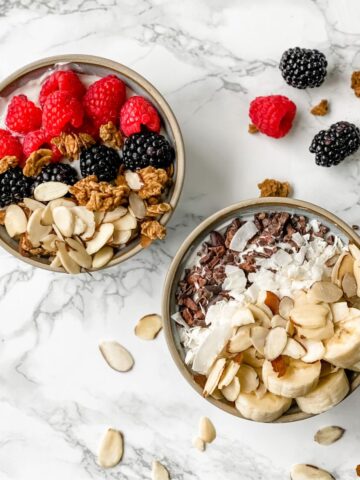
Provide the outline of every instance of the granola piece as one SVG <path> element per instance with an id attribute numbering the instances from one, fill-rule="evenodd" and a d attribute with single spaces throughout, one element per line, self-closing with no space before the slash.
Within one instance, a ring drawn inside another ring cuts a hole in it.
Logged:
<path id="1" fill-rule="evenodd" d="M 106 124 L 100 126 L 99 135 L 104 144 L 111 148 L 120 149 L 123 144 L 123 139 L 120 131 L 116 127 L 111 121 Z"/>
<path id="2" fill-rule="evenodd" d="M 169 178 L 165 170 L 161 168 L 157 169 L 151 166 L 149 166 L 138 171 L 144 185 L 138 192 L 140 198 L 145 199 L 156 196 L 160 196 L 168 182 Z"/>
<path id="3" fill-rule="evenodd" d="M 351 80 L 351 87 L 354 91 L 355 95 L 358 97 L 360 97 L 360 71 L 355 71 L 352 73 Z"/>
<path id="4" fill-rule="evenodd" d="M 27 233 L 25 233 L 20 236 L 19 247 L 19 253 L 23 256 L 27 257 L 32 256 L 50 256 L 57 252 L 50 252 L 41 247 L 39 247 L 35 248 L 30 241 Z"/>
<path id="5" fill-rule="evenodd" d="M 4 173 L 11 168 L 13 168 L 17 166 L 18 164 L 18 160 L 16 156 L 4 156 L 4 157 L 0 159 L 0 174 L 2 174 Z"/>
<path id="6" fill-rule="evenodd" d="M 31 153 L 27 159 L 25 165 L 23 169 L 23 174 L 28 177 L 33 177 L 39 175 L 44 167 L 50 163 L 53 155 L 52 150 L 48 149 L 40 149 Z"/>
<path id="7" fill-rule="evenodd" d="M 6 210 L 0 210 L 0 225 L 4 225 L 5 223 Z"/>
<path id="8" fill-rule="evenodd" d="M 251 122 L 248 126 L 248 133 L 253 134 L 257 133 L 259 132 L 258 128 L 253 124 Z"/>
<path id="9" fill-rule="evenodd" d="M 257 185 L 260 190 L 260 197 L 288 197 L 290 193 L 290 184 L 287 182 L 281 182 L 277 180 L 273 179 L 266 179 Z"/>
<path id="10" fill-rule="evenodd" d="M 147 237 L 151 240 L 161 239 L 161 240 L 165 238 L 166 234 L 166 228 L 157 221 L 146 221 L 141 224 L 141 234 L 146 237 Z"/>
<path id="11" fill-rule="evenodd" d="M 167 203 L 158 203 L 160 204 L 150 205 L 147 206 L 146 215 L 151 217 L 155 217 L 161 215 L 170 211 L 171 209 L 171 205 Z"/>
<path id="12" fill-rule="evenodd" d="M 80 154 L 82 148 L 87 148 L 96 143 L 96 142 L 92 136 L 86 133 L 81 133 L 77 134 L 73 133 L 67 133 L 63 132 L 60 136 L 54 137 L 51 141 L 58 149 L 61 153 L 63 155 L 71 160 L 75 160 L 79 158 Z"/>
<path id="13" fill-rule="evenodd" d="M 327 114 L 329 109 L 329 104 L 328 100 L 324 99 L 322 99 L 319 104 L 316 105 L 310 110 L 311 114 L 315 115 L 316 116 L 323 116 Z"/>

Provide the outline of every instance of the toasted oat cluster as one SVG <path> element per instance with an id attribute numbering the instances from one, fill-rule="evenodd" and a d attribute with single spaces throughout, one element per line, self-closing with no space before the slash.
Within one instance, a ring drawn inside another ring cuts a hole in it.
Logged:
<path id="1" fill-rule="evenodd" d="M 224 231 L 213 231 L 198 253 L 198 260 L 188 268 L 178 286 L 176 297 L 178 311 L 172 317 L 177 322 L 185 352 L 185 361 L 192 370 L 196 381 L 203 389 L 203 394 L 232 404 L 246 418 L 264 422 L 275 421 L 294 404 L 305 413 L 316 414 L 327 410 L 341 401 L 349 393 L 351 372 L 360 370 L 360 250 L 354 245 L 345 247 L 339 238 L 317 220 L 282 212 L 256 214 L 253 218 L 243 219 L 236 218 Z"/>

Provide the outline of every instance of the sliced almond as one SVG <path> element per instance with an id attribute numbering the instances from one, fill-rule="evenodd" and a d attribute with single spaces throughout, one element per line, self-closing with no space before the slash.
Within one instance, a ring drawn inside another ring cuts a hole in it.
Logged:
<path id="1" fill-rule="evenodd" d="M 74 216 L 74 228 L 73 235 L 78 236 L 79 236 L 84 233 L 87 227 L 84 221 L 78 217 L 76 216 Z"/>
<path id="2" fill-rule="evenodd" d="M 45 208 L 45 204 L 42 203 L 35 200 L 31 198 L 24 198 L 23 201 L 24 205 L 30 210 L 33 211 L 39 208 Z"/>
<path id="3" fill-rule="evenodd" d="M 356 293 L 359 298 L 360 296 L 360 260 L 355 260 L 353 264 L 353 274 L 355 278 L 357 286 L 357 291 Z"/>
<path id="4" fill-rule="evenodd" d="M 270 324 L 272 315 L 272 313 L 270 310 L 270 315 L 264 312 L 259 306 L 251 304 L 249 304 L 248 307 L 251 311 L 255 320 L 256 321 L 260 323 L 260 325 L 264 326 L 265 327 L 270 328 Z"/>
<path id="5" fill-rule="evenodd" d="M 133 190 L 137 191 L 141 189 L 144 184 L 143 183 L 139 174 L 135 172 L 128 170 L 126 170 L 124 174 L 125 178 L 126 181 L 131 190 Z"/>
<path id="6" fill-rule="evenodd" d="M 216 436 L 216 430 L 214 425 L 211 420 L 207 417 L 201 417 L 199 423 L 199 438 L 201 438 L 205 443 L 209 444 L 213 442 L 215 440 Z"/>
<path id="7" fill-rule="evenodd" d="M 202 452 L 205 450 L 206 446 L 205 442 L 199 437 L 194 437 L 193 442 L 192 440 L 192 445 L 198 450 Z"/>
<path id="8" fill-rule="evenodd" d="M 111 211 L 106 212 L 104 217 L 103 219 L 103 223 L 111 223 L 117 220 L 126 215 L 128 211 L 127 208 L 123 207 L 124 206 L 120 206 Z"/>
<path id="9" fill-rule="evenodd" d="M 27 228 L 27 222 L 28 224 L 27 218 L 23 210 L 17 205 L 13 204 L 8 206 L 6 210 L 4 225 L 6 230 L 8 234 L 11 238 L 18 236 L 26 232 Z"/>
<path id="10" fill-rule="evenodd" d="M 70 274 L 76 274 L 80 273 L 80 268 L 79 264 L 72 259 L 69 254 L 67 250 L 64 242 L 57 241 L 58 252 L 57 255 L 64 269 Z"/>
<path id="11" fill-rule="evenodd" d="M 255 349 L 262 355 L 264 355 L 265 340 L 269 333 L 269 329 L 266 328 L 261 326 L 255 326 L 251 328 L 250 338 L 251 336 L 251 342 Z"/>
<path id="12" fill-rule="evenodd" d="M 50 252 L 54 252 L 58 249 L 57 248 L 56 242 L 58 239 L 57 235 L 50 233 L 50 234 L 43 238 L 41 242 L 43 248 L 46 250 Z"/>
<path id="13" fill-rule="evenodd" d="M 58 228 L 54 223 L 52 226 L 52 228 L 54 231 L 57 237 L 60 241 L 65 242 L 65 240 L 63 236 Z"/>
<path id="14" fill-rule="evenodd" d="M 343 293 L 340 287 L 331 282 L 325 281 L 319 281 L 314 283 L 310 289 L 310 294 L 315 300 L 319 302 L 332 303 L 337 302 L 342 297 Z"/>
<path id="15" fill-rule="evenodd" d="M 257 373 L 255 369 L 248 365 L 242 364 L 237 374 L 240 382 L 240 389 L 241 393 L 249 393 L 254 392 L 258 388 L 259 384 L 259 378 Z"/>
<path id="16" fill-rule="evenodd" d="M 313 363 L 317 361 L 322 359 L 325 353 L 325 348 L 321 340 L 312 340 L 300 338 L 299 341 L 302 344 L 306 351 L 305 355 L 301 357 L 301 361 L 308 363 Z"/>
<path id="17" fill-rule="evenodd" d="M 240 381 L 239 379 L 236 375 L 233 379 L 227 386 L 223 387 L 221 391 L 227 401 L 231 402 L 235 402 L 240 392 Z"/>
<path id="18" fill-rule="evenodd" d="M 58 268 L 62 267 L 61 261 L 60 260 L 58 254 L 53 258 L 53 259 L 50 264 L 51 267 L 54 268 Z"/>
<path id="19" fill-rule="evenodd" d="M 71 209 L 67 208 L 64 206 L 59 206 L 54 208 L 52 212 L 54 222 L 64 237 L 70 237 L 73 235 L 75 222 L 75 218 L 72 213 Z"/>
<path id="20" fill-rule="evenodd" d="M 267 336 L 265 341 L 264 352 L 265 358 L 271 361 L 281 355 L 283 351 L 286 346 L 288 337 L 285 329 L 281 327 L 277 327 L 270 330 Z"/>
<path id="21" fill-rule="evenodd" d="M 252 344 L 250 336 L 250 327 L 244 326 L 239 328 L 234 336 L 230 340 L 227 347 L 227 351 L 231 353 L 238 353 L 243 351 L 250 347 Z"/>
<path id="22" fill-rule="evenodd" d="M 306 328 L 314 328 L 324 327 L 326 324 L 329 311 L 324 305 L 304 304 L 294 308 L 290 313 L 290 317 L 294 324 Z"/>
<path id="23" fill-rule="evenodd" d="M 360 249 L 354 244 L 350 244 L 349 247 L 349 251 L 351 255 L 352 255 L 355 260 L 360 260 Z"/>
<path id="24" fill-rule="evenodd" d="M 132 211 L 134 215 L 137 219 L 141 219 L 145 218 L 146 214 L 146 207 L 144 202 L 135 192 L 131 192 L 129 196 L 129 209 L 131 208 Z"/>
<path id="25" fill-rule="evenodd" d="M 117 371 L 122 372 L 127 372 L 133 367 L 134 363 L 133 357 L 127 349 L 115 341 L 104 341 L 100 343 L 99 348 L 104 358 L 110 367 Z"/>
<path id="26" fill-rule="evenodd" d="M 93 238 L 87 242 L 86 252 L 90 255 L 92 255 L 97 252 L 106 244 L 113 234 L 114 230 L 114 225 L 109 223 L 101 225 L 99 229 L 95 234 Z"/>
<path id="27" fill-rule="evenodd" d="M 255 319 L 254 316 L 249 308 L 241 307 L 240 307 L 236 309 L 236 310 L 233 314 L 231 320 L 233 326 L 238 326 L 238 327 L 255 323 Z"/>
<path id="28" fill-rule="evenodd" d="M 295 359 L 299 359 L 303 357 L 306 353 L 306 349 L 299 342 L 292 338 L 288 338 L 287 343 L 281 355 L 285 355 Z"/>
<path id="29" fill-rule="evenodd" d="M 116 232 L 117 231 L 126 231 L 135 229 L 137 226 L 137 220 L 129 213 L 128 213 L 122 217 L 114 222 L 113 223 Z"/>
<path id="30" fill-rule="evenodd" d="M 93 257 L 92 264 L 92 268 L 95 269 L 99 269 L 107 265 L 114 255 L 114 251 L 112 247 L 108 246 L 103 246 Z"/>
<path id="31" fill-rule="evenodd" d="M 170 476 L 168 470 L 158 461 L 153 461 L 152 464 L 151 480 L 170 480 Z"/>
<path id="32" fill-rule="evenodd" d="M 285 328 L 287 333 L 291 338 L 295 333 L 295 327 L 292 321 L 290 320 L 288 320 L 287 323 L 286 327 Z"/>
<path id="33" fill-rule="evenodd" d="M 290 474 L 291 480 L 335 480 L 335 478 L 328 472 L 317 467 L 312 465 L 302 464 L 297 464 L 292 467 Z"/>
<path id="34" fill-rule="evenodd" d="M 356 295 L 357 291 L 357 285 L 356 280 L 353 274 L 348 272 L 346 272 L 342 280 L 342 284 L 341 286 L 344 293 L 346 297 L 350 298 Z"/>
<path id="35" fill-rule="evenodd" d="M 352 273 L 354 260 L 351 254 L 347 252 L 343 252 L 339 257 L 333 268 L 331 275 L 331 281 L 339 287 L 341 287 L 342 280 L 346 272 Z"/>
<path id="36" fill-rule="evenodd" d="M 43 202 L 46 201 L 50 201 L 58 198 L 63 197 L 68 193 L 69 189 L 69 185 L 59 182 L 47 182 L 39 185 L 35 188 L 34 193 L 34 198 L 39 201 Z"/>
<path id="37" fill-rule="evenodd" d="M 275 315 L 279 313 L 279 308 L 280 300 L 277 295 L 270 291 L 266 291 L 266 295 L 265 297 L 264 304 L 269 307 L 273 315 Z"/>
<path id="38" fill-rule="evenodd" d="M 272 328 L 279 327 L 286 328 L 287 322 L 288 321 L 279 315 L 274 315 L 274 316 L 271 320 L 271 326 Z"/>
<path id="39" fill-rule="evenodd" d="M 217 386 L 219 382 L 223 372 L 225 368 L 226 360 L 225 358 L 221 358 L 217 360 L 216 360 L 214 364 L 211 369 L 206 382 L 203 392 L 204 397 L 206 397 L 212 394 Z"/>
<path id="40" fill-rule="evenodd" d="M 98 454 L 98 463 L 101 467 L 106 468 L 110 468 L 115 466 L 121 461 L 123 454 L 124 447 L 123 444 L 123 439 L 121 433 L 117 430 L 110 428 L 106 432 L 100 444 Z"/>
<path id="41" fill-rule="evenodd" d="M 156 314 L 150 314 L 145 316 L 140 319 L 135 327 L 135 335 L 144 340 L 152 340 L 155 338 L 162 328 L 162 320 L 160 316 Z"/>
<path id="42" fill-rule="evenodd" d="M 242 353 L 243 357 L 243 362 L 255 368 L 261 368 L 265 360 L 263 356 L 258 352 L 256 350 L 253 346 Z"/>
<path id="43" fill-rule="evenodd" d="M 84 247 L 81 243 L 76 240 L 72 238 L 66 238 L 66 243 L 72 248 L 68 252 L 69 256 L 80 266 L 86 269 L 91 268 L 92 264 L 92 258 L 86 251 Z"/>
<path id="44" fill-rule="evenodd" d="M 294 308 L 294 302 L 292 298 L 285 296 L 280 300 L 279 307 L 279 313 L 284 319 L 289 320 L 291 310 Z"/>
<path id="45" fill-rule="evenodd" d="M 83 221 L 86 225 L 86 229 L 82 235 L 81 233 L 81 238 L 85 241 L 86 241 L 92 238 L 95 232 L 96 225 L 95 224 L 95 220 L 94 213 L 83 206 L 76 206 L 72 208 L 72 212 Z"/>
<path id="46" fill-rule="evenodd" d="M 42 209 L 38 209 L 33 212 L 28 220 L 27 227 L 27 232 L 29 236 L 29 239 L 32 245 L 36 248 L 40 246 L 41 240 L 45 237 L 51 232 L 52 228 L 51 226 L 43 226 L 41 223 L 42 214 L 43 210 Z"/>
<path id="47" fill-rule="evenodd" d="M 315 435 L 314 438 L 315 442 L 319 443 L 321 445 L 325 445 L 327 446 L 332 444 L 341 439 L 345 432 L 345 429 L 341 427 L 337 426 L 329 426 L 318 430 Z"/>
<path id="48" fill-rule="evenodd" d="M 229 360 L 223 372 L 217 387 L 221 390 L 224 387 L 228 386 L 232 381 L 236 375 L 240 367 L 240 363 L 237 362 L 233 360 Z"/>
<path id="49" fill-rule="evenodd" d="M 96 227 L 97 227 L 102 223 L 105 216 L 105 212 L 101 211 L 96 211 L 94 212 L 94 216 Z"/>
<path id="50" fill-rule="evenodd" d="M 122 231 L 118 230 L 114 230 L 111 242 L 112 245 L 123 245 L 127 243 L 130 239 L 132 234 L 132 230 L 126 230 Z"/>

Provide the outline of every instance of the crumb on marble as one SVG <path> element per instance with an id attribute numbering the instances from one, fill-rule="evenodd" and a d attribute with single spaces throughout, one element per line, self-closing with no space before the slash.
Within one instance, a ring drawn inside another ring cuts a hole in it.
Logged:
<path id="1" fill-rule="evenodd" d="M 324 99 L 322 99 L 319 104 L 315 105 L 311 110 L 310 113 L 316 116 L 323 116 L 327 114 L 329 109 L 329 104 L 328 100 Z"/>
<path id="2" fill-rule="evenodd" d="M 355 71 L 352 73 L 351 80 L 351 87 L 354 91 L 355 95 L 358 97 L 360 97 L 360 71 Z"/>
<path id="3" fill-rule="evenodd" d="M 260 197 L 288 197 L 290 193 L 291 189 L 289 182 L 281 182 L 277 180 L 273 179 L 266 179 L 257 185 L 260 191 Z"/>
<path id="4" fill-rule="evenodd" d="M 253 134 L 258 133 L 259 131 L 257 127 L 253 124 L 249 124 L 248 129 L 248 133 Z"/>

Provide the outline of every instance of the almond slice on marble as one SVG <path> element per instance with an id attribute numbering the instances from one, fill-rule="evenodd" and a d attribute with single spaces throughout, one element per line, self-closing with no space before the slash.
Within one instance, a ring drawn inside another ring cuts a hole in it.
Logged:
<path id="1" fill-rule="evenodd" d="M 291 310 L 290 315 L 292 322 L 296 325 L 306 328 L 314 329 L 326 326 L 327 319 L 329 312 L 328 308 L 323 305 L 311 304 L 303 304 L 300 306 L 298 306 Z"/>
<path id="2" fill-rule="evenodd" d="M 250 340 L 251 338 L 251 343 L 258 352 L 262 355 L 264 355 L 264 351 L 265 343 L 267 337 L 269 333 L 269 329 L 265 327 L 256 325 L 258 326 L 251 327 Z"/>
<path id="3" fill-rule="evenodd" d="M 204 416 L 200 418 L 199 425 L 199 438 L 201 438 L 206 444 L 210 444 L 211 443 L 215 440 L 216 436 L 216 430 L 214 425 L 211 420 L 207 417 Z"/>
<path id="4" fill-rule="evenodd" d="M 75 218 L 71 210 L 64 206 L 58 206 L 53 209 L 52 213 L 55 225 L 57 226 L 61 233 L 65 237 L 70 237 L 73 235 L 75 222 Z"/>
<path id="5" fill-rule="evenodd" d="M 170 476 L 168 470 L 158 461 L 154 460 L 152 463 L 151 480 L 170 480 Z"/>
<path id="6" fill-rule="evenodd" d="M 114 230 L 111 242 L 112 245 L 123 245 L 127 243 L 130 239 L 132 234 L 132 230 L 126 230 L 122 231 L 118 230 Z"/>
<path id="7" fill-rule="evenodd" d="M 144 184 L 143 183 L 139 174 L 135 172 L 128 170 L 126 170 L 124 174 L 125 178 L 126 181 L 131 190 L 133 190 L 137 191 L 141 189 Z"/>
<path id="8" fill-rule="evenodd" d="M 111 259 L 112 259 L 114 255 L 114 251 L 112 247 L 108 246 L 103 246 L 99 251 L 94 254 L 92 261 L 92 268 L 97 269 L 101 268 L 108 264 Z"/>
<path id="9" fill-rule="evenodd" d="M 58 251 L 57 255 L 62 265 L 66 272 L 70 274 L 76 274 L 80 273 L 80 268 L 79 264 L 72 259 L 69 254 L 67 250 L 64 242 L 58 241 L 57 243 Z"/>
<path id="10" fill-rule="evenodd" d="M 266 338 L 264 348 L 264 355 L 267 360 L 273 360 L 281 355 L 283 351 L 286 346 L 288 338 L 285 328 L 277 327 L 270 330 Z"/>
<path id="11" fill-rule="evenodd" d="M 205 442 L 199 437 L 194 437 L 192 443 L 193 447 L 202 452 L 205 450 L 206 446 Z"/>
<path id="12" fill-rule="evenodd" d="M 128 350 L 117 342 L 115 341 L 102 341 L 99 346 L 100 351 L 108 365 L 115 370 L 121 372 L 127 372 L 132 368 L 134 364 L 134 360 L 132 356 Z"/>
<path id="13" fill-rule="evenodd" d="M 328 472 L 317 467 L 312 465 L 302 464 L 297 464 L 292 467 L 290 474 L 291 480 L 335 480 L 335 478 Z"/>
<path id="14" fill-rule="evenodd" d="M 226 386 L 221 389 L 221 391 L 227 401 L 231 402 L 235 402 L 240 393 L 240 381 L 239 379 L 236 375 L 231 382 Z"/>
<path id="15" fill-rule="evenodd" d="M 135 327 L 135 335 L 144 340 L 152 340 L 155 338 L 162 328 L 162 320 L 160 316 L 156 314 L 150 314 L 146 315 L 140 319 Z"/>
<path id="16" fill-rule="evenodd" d="M 225 358 L 221 358 L 217 360 L 216 360 L 210 371 L 203 392 L 203 396 L 206 397 L 212 394 L 217 387 L 223 372 L 225 368 L 226 363 L 226 359 Z"/>
<path id="17" fill-rule="evenodd" d="M 122 217 L 114 222 L 113 223 L 116 232 L 117 231 L 126 231 L 135 229 L 137 226 L 137 222 L 136 218 L 129 213 L 128 213 Z"/>
<path id="18" fill-rule="evenodd" d="M 86 269 L 91 268 L 92 264 L 92 258 L 86 251 L 83 245 L 78 241 L 72 238 L 66 238 L 66 243 L 72 248 L 68 252 L 69 256 L 80 266 Z"/>
<path id="19" fill-rule="evenodd" d="M 239 328 L 238 329 L 235 335 L 232 336 L 228 343 L 227 350 L 230 353 L 239 353 L 249 348 L 252 344 L 250 336 L 250 327 L 246 325 Z"/>
<path id="20" fill-rule="evenodd" d="M 319 429 L 314 436 L 314 440 L 321 445 L 325 445 L 327 446 L 332 444 L 341 439 L 345 432 L 345 429 L 341 427 L 337 426 L 330 426 Z"/>
<path id="21" fill-rule="evenodd" d="M 342 280 L 342 284 L 341 286 L 344 293 L 346 297 L 350 298 L 356 295 L 357 291 L 357 285 L 356 280 L 353 274 L 348 272 L 346 272 Z"/>
<path id="22" fill-rule="evenodd" d="M 40 246 L 40 241 L 45 237 L 51 232 L 52 228 L 51 226 L 46 226 L 42 225 L 41 221 L 43 209 L 36 209 L 31 215 L 28 220 L 27 227 L 27 232 L 29 236 L 29 239 L 32 245 L 36 248 Z"/>
<path id="23" fill-rule="evenodd" d="M 298 342 L 302 344 L 306 351 L 305 355 L 301 357 L 301 360 L 306 363 L 313 363 L 319 360 L 322 360 L 325 353 L 325 348 L 321 340 L 312 340 L 304 338 L 300 338 Z"/>
<path id="24" fill-rule="evenodd" d="M 119 431 L 112 428 L 109 428 L 106 432 L 100 444 L 98 454 L 98 463 L 101 467 L 106 468 L 111 468 L 117 465 L 121 461 L 123 454 L 124 448 L 122 435 Z"/>
<path id="25" fill-rule="evenodd" d="M 272 328 L 279 327 L 286 328 L 287 322 L 288 321 L 279 315 L 274 315 L 272 319 L 271 320 L 271 326 Z"/>
<path id="26" fill-rule="evenodd" d="M 339 301 L 343 294 L 343 292 L 340 287 L 331 282 L 325 281 L 316 281 L 311 287 L 309 292 L 310 294 L 310 298 L 312 298 L 319 302 L 329 303 L 333 303 Z"/>
<path id="27" fill-rule="evenodd" d="M 81 236 L 82 240 L 86 241 L 90 239 L 94 236 L 96 226 L 95 224 L 95 220 L 94 213 L 83 206 L 76 206 L 72 208 L 72 212 L 84 222 L 86 226 L 86 228 L 84 232 Z"/>
<path id="28" fill-rule="evenodd" d="M 34 199 L 42 202 L 46 201 L 50 201 L 58 198 L 63 197 L 68 193 L 69 189 L 69 185 L 59 182 L 50 182 L 42 183 L 35 188 L 34 193 Z"/>
<path id="29" fill-rule="evenodd" d="M 221 390 L 224 387 L 228 386 L 232 381 L 235 377 L 240 367 L 240 363 L 235 361 L 231 359 L 232 360 L 229 360 L 223 372 L 217 387 Z"/>
<path id="30" fill-rule="evenodd" d="M 23 201 L 24 205 L 30 210 L 33 211 L 39 208 L 45 208 L 46 206 L 46 205 L 38 201 L 31 198 L 24 198 Z"/>
<path id="31" fill-rule="evenodd" d="M 295 359 L 301 359 L 307 353 L 306 350 L 303 345 L 299 343 L 299 342 L 292 338 L 288 338 L 287 343 L 282 353 L 282 355 L 288 356 Z"/>
<path id="32" fill-rule="evenodd" d="M 240 389 L 241 393 L 250 393 L 256 391 L 259 385 L 259 376 L 254 368 L 246 364 L 242 364 L 237 374 L 240 382 Z"/>
<path id="33" fill-rule="evenodd" d="M 112 236 L 114 231 L 114 225 L 110 223 L 105 223 L 107 224 L 102 224 L 99 228 L 99 230 L 95 233 L 93 238 L 87 242 L 86 250 L 89 255 L 92 255 L 100 250 L 109 240 Z"/>
<path id="34" fill-rule="evenodd" d="M 120 206 L 111 211 L 106 212 L 104 217 L 103 219 L 103 223 L 111 223 L 117 220 L 126 215 L 128 211 L 127 208 L 123 207 L 124 206 Z"/>
<path id="35" fill-rule="evenodd" d="M 279 307 L 279 313 L 284 319 L 289 320 L 290 313 L 291 311 L 294 307 L 294 301 L 289 297 L 285 296 L 280 300 Z"/>
<path id="36" fill-rule="evenodd" d="M 146 207 L 144 202 L 135 192 L 131 192 L 129 196 L 129 210 L 131 209 L 132 212 L 137 219 L 141 219 L 145 218 L 146 214 Z"/>
<path id="37" fill-rule="evenodd" d="M 27 231 L 27 222 L 28 224 L 27 218 L 23 210 L 18 205 L 12 204 L 7 207 L 6 209 L 4 225 L 6 230 L 8 234 L 11 238 L 21 235 Z"/>

